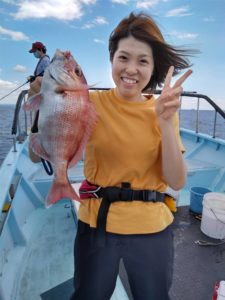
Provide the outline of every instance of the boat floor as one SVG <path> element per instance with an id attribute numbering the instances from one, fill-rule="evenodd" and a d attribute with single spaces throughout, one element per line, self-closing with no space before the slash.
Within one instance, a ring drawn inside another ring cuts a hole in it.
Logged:
<path id="1" fill-rule="evenodd" d="M 72 281 L 74 268 L 73 249 L 74 241 L 76 233 L 77 221 L 75 210 L 76 209 L 71 200 L 63 200 L 47 209 L 43 208 L 38 208 L 30 215 L 22 229 L 24 234 L 30 241 L 23 247 L 16 247 L 12 252 L 8 258 L 9 262 L 15 261 L 15 257 L 22 257 L 22 263 L 18 270 L 17 281 L 13 288 L 13 300 L 37 300 L 42 299 L 61 300 L 65 299 L 68 300 L 73 291 L 73 285 Z M 129 299 L 119 277 L 118 276 L 116 288 L 110 300 L 127 300 Z"/>
<path id="2" fill-rule="evenodd" d="M 173 225 L 174 231 L 174 244 L 175 250 L 174 273 L 173 282 L 171 290 L 171 300 L 189 300 L 193 299 L 204 300 L 211 300 L 215 283 L 225 279 L 225 244 L 210 246 L 201 246 L 196 244 L 194 241 L 201 240 L 215 244 L 221 242 L 221 240 L 217 240 L 209 237 L 202 233 L 200 226 L 200 221 L 195 218 L 189 212 L 189 206 L 183 206 L 178 208 L 178 211 L 175 215 L 175 220 Z"/>
<path id="3" fill-rule="evenodd" d="M 73 244 L 76 231 L 76 219 L 70 201 L 63 201 L 55 205 L 49 209 L 38 209 L 27 223 L 25 231 L 35 227 L 31 244 L 24 255 L 25 259 L 23 265 L 24 270 L 19 269 L 23 274 L 18 282 L 18 291 L 16 300 L 36 300 L 40 299 L 47 300 L 68 300 L 73 290 Z M 173 226 L 174 230 L 174 239 L 175 255 L 173 284 L 171 290 L 171 300 L 189 300 L 193 299 L 204 300 L 211 300 L 212 295 L 215 283 L 225 279 L 225 243 L 217 246 L 200 246 L 194 243 L 197 240 L 203 240 L 215 243 L 217 240 L 209 238 L 200 231 L 200 221 L 189 214 L 189 206 L 183 206 L 178 208 Z M 115 290 L 111 300 L 124 300 L 133 299 L 131 293 L 125 270 L 121 261 L 120 272 Z"/>

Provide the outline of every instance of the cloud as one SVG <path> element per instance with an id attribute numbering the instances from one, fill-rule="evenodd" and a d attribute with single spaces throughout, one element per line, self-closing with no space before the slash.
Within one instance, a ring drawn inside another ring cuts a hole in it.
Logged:
<path id="1" fill-rule="evenodd" d="M 177 8 L 170 10 L 166 13 L 166 17 L 181 17 L 186 16 L 193 15 L 193 13 L 189 12 L 189 7 L 187 6 L 182 6 L 184 7 Z"/>
<path id="2" fill-rule="evenodd" d="M 4 28 L 0 26 L 0 37 L 1 35 L 5 36 L 9 36 L 12 40 L 18 41 L 27 40 L 29 39 L 28 36 L 27 37 L 24 33 L 17 31 L 13 31 L 9 29 Z"/>
<path id="3" fill-rule="evenodd" d="M 3 98 L 5 99 L 0 100 L 0 104 L 14 104 L 16 101 L 20 92 L 28 87 L 21 84 L 19 81 L 12 81 L 4 80 L 0 78 L 0 99 Z M 8 96 L 9 92 L 11 94 Z"/>
<path id="4" fill-rule="evenodd" d="M 128 4 L 129 2 L 129 0 L 111 0 L 112 3 L 123 4 Z"/>
<path id="5" fill-rule="evenodd" d="M 89 29 L 94 27 L 98 25 L 103 25 L 108 24 L 108 22 L 105 17 L 99 16 L 97 16 L 94 20 L 90 22 L 85 24 L 82 28 L 85 29 Z"/>
<path id="6" fill-rule="evenodd" d="M 92 23 L 87 23 L 81 27 L 83 28 L 81 29 L 89 29 L 94 27 L 95 25 Z"/>
<path id="7" fill-rule="evenodd" d="M 174 31 L 169 34 L 173 36 L 174 36 L 179 39 L 195 39 L 199 36 L 198 35 L 197 33 L 181 32 L 178 32 Z"/>
<path id="8" fill-rule="evenodd" d="M 147 9 L 152 7 L 161 2 L 166 2 L 170 0 L 137 0 L 136 3 L 136 7 L 138 8 Z M 112 3 L 122 4 L 126 4 L 125 5 L 130 3 L 133 1 L 127 0 L 111 0 Z M 134 0 L 133 2 L 135 2 Z"/>
<path id="9" fill-rule="evenodd" d="M 15 65 L 13 68 L 14 71 L 21 73 L 26 73 L 27 69 L 25 66 L 19 65 Z"/>
<path id="10" fill-rule="evenodd" d="M 16 81 L 15 82 L 9 81 L 4 80 L 0 79 L 0 104 L 15 104 L 17 100 L 19 94 L 23 89 L 24 91 L 24 86 L 20 87 L 20 83 Z M 18 89 L 15 91 L 13 90 Z M 10 94 L 10 95 L 7 94 L 11 93 Z"/>
<path id="11" fill-rule="evenodd" d="M 3 2 L 9 4 L 16 4 L 16 0 L 0 0 Z"/>
<path id="12" fill-rule="evenodd" d="M 154 6 L 160 2 L 160 0 L 150 0 L 148 1 L 137 1 L 136 6 L 138 8 L 146 9 L 150 8 Z"/>
<path id="13" fill-rule="evenodd" d="M 18 87 L 17 86 L 17 84 L 10 81 L 7 81 L 0 79 L 0 89 L 8 89 L 6 90 L 10 89 Z"/>
<path id="14" fill-rule="evenodd" d="M 105 44 L 105 41 L 101 40 L 96 38 L 97 39 L 94 39 L 95 44 L 96 43 Z"/>
<path id="15" fill-rule="evenodd" d="M 83 7 L 85 5 L 91 5 L 95 4 L 97 0 L 42 0 L 38 1 L 34 0 L 26 1 L 28 0 L 23 0 L 18 3 L 19 10 L 13 15 L 16 19 L 29 19 L 34 18 L 38 19 L 43 18 L 54 18 L 60 20 L 69 20 L 78 19 L 84 14 Z"/>
<path id="16" fill-rule="evenodd" d="M 205 17 L 203 20 L 203 21 L 208 22 L 213 22 L 216 20 L 211 16 L 209 17 Z"/>
<path id="17" fill-rule="evenodd" d="M 99 16 L 97 16 L 94 21 L 94 23 L 101 25 L 104 24 L 108 24 L 108 22 L 105 17 Z"/>

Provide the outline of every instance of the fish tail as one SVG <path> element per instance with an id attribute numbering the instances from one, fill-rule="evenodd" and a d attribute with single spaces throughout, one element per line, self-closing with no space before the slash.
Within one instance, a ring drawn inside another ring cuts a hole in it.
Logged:
<path id="1" fill-rule="evenodd" d="M 56 180 L 54 180 L 50 190 L 47 197 L 46 202 L 46 206 L 50 206 L 54 204 L 63 198 L 70 198 L 68 199 L 76 200 L 80 202 L 81 200 L 72 186 L 69 182 L 59 182 Z"/>

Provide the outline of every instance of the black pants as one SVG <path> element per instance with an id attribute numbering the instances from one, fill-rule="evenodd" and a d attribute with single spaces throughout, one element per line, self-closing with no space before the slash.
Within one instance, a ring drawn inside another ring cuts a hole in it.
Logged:
<path id="1" fill-rule="evenodd" d="M 105 247 L 96 247 L 95 242 L 96 229 L 90 228 L 89 225 L 79 221 L 77 235 L 75 241 L 74 253 L 75 263 L 75 269 L 74 280 L 75 292 L 70 300 L 109 300 L 115 288 L 119 267 L 120 258 L 122 258 L 125 266 L 134 300 L 169 300 L 169 291 L 172 281 L 173 259 L 173 238 L 172 229 L 169 227 L 159 233 L 149 234 L 141 234 L 125 235 L 106 233 L 106 243 Z"/>

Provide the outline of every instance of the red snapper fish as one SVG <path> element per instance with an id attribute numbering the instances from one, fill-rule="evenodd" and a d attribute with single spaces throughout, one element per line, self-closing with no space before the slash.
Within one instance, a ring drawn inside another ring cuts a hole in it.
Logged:
<path id="1" fill-rule="evenodd" d="M 25 110 L 39 110 L 38 132 L 30 134 L 30 145 L 34 153 L 46 160 L 50 161 L 53 166 L 54 174 L 54 179 L 46 200 L 47 206 L 55 203 L 62 198 L 68 198 L 80 201 L 79 197 L 68 180 L 67 170 L 76 164 L 80 158 L 97 120 L 96 110 L 93 103 L 89 101 L 88 85 L 81 69 L 69 51 L 64 52 L 57 50 L 50 65 L 46 69 L 42 80 L 40 93 L 30 97 L 24 105 Z"/>

